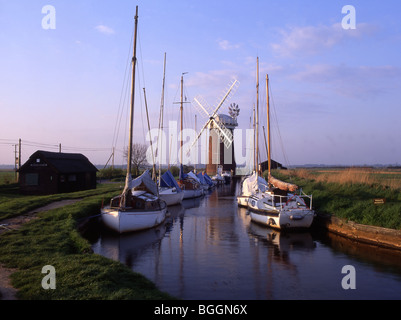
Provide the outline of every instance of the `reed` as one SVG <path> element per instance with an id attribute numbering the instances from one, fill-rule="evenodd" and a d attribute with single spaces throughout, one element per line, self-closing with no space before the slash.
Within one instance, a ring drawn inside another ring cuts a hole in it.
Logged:
<path id="1" fill-rule="evenodd" d="M 334 183 L 342 185 L 347 185 L 360 184 L 375 187 L 379 187 L 388 188 L 396 190 L 401 190 L 401 170 L 397 169 L 389 170 L 391 169 L 384 170 L 382 169 L 362 168 L 326 169 L 312 169 L 298 168 L 300 169 L 284 170 L 280 171 L 280 174 L 290 179 L 293 178 L 303 179 L 325 183 Z"/>

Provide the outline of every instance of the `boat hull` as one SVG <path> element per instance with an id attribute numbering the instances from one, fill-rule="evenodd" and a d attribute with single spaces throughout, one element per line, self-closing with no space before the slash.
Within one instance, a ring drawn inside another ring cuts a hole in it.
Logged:
<path id="1" fill-rule="evenodd" d="M 159 195 L 160 199 L 164 200 L 168 206 L 176 205 L 181 203 L 184 197 L 184 192 L 171 191 L 173 190 L 171 189 L 167 189 L 165 190 L 159 190 Z"/>
<path id="2" fill-rule="evenodd" d="M 249 196 L 237 196 L 237 202 L 238 206 L 243 207 L 248 207 L 248 202 Z"/>
<path id="3" fill-rule="evenodd" d="M 148 211 L 138 211 L 120 210 L 115 208 L 105 207 L 101 211 L 102 222 L 109 228 L 119 233 L 123 233 L 143 230 L 152 228 L 160 224 L 164 221 L 166 217 L 167 210 L 168 209 L 164 208 L 160 210 Z"/>
<path id="4" fill-rule="evenodd" d="M 183 190 L 184 194 L 184 199 L 196 198 L 202 196 L 204 194 L 203 189 L 204 188 L 201 188 L 197 189 L 187 189 Z"/>
<path id="5" fill-rule="evenodd" d="M 272 206 L 270 201 L 266 198 L 259 199 L 255 197 L 250 197 L 248 203 L 248 208 L 250 212 L 250 216 L 252 221 L 263 225 L 277 229 L 309 229 L 314 219 L 314 211 L 305 206 L 299 207 L 283 206 L 279 205 L 275 207 Z"/>
<path id="6" fill-rule="evenodd" d="M 250 214 L 251 220 L 256 223 L 269 227 L 277 229 L 309 229 L 313 221 L 314 216 L 313 212 L 308 211 L 303 213 L 301 210 L 289 211 L 282 211 L 277 214 L 273 213 L 256 211 L 251 209 Z"/>

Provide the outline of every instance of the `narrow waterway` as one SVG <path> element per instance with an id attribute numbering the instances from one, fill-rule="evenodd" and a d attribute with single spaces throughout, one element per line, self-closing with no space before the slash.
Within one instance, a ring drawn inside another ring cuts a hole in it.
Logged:
<path id="1" fill-rule="evenodd" d="M 193 200 L 185 200 L 181 205 L 169 207 L 170 216 L 165 223 L 157 228 L 142 232 L 120 235 L 114 234 L 99 226 L 88 236 L 92 243 L 94 252 L 122 262 L 151 280 L 162 290 L 180 299 L 250 299 L 254 300 L 267 299 L 401 299 L 401 254 L 390 250 L 359 244 L 341 237 L 314 230 L 305 232 L 289 233 L 280 232 L 257 225 L 251 221 L 246 209 L 238 208 L 235 196 L 239 185 L 233 182 L 229 185 L 219 186 L 209 194 L 201 198 Z M 352 266 L 355 272 L 349 269 L 342 271 L 344 266 Z M 355 288 L 343 289 L 350 286 Z"/>

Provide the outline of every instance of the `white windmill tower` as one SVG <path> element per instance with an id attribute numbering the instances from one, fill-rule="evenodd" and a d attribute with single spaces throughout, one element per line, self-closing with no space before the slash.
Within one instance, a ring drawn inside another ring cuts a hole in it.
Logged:
<path id="1" fill-rule="evenodd" d="M 194 146 L 206 128 L 209 128 L 209 139 L 208 162 L 206 169 L 206 173 L 209 175 L 215 175 L 219 166 L 222 166 L 222 170 L 235 172 L 235 167 L 233 135 L 233 131 L 238 125 L 237 120 L 236 120 L 239 113 L 238 105 L 233 104 L 229 107 L 230 115 L 222 114 L 217 113 L 224 103 L 226 103 L 233 95 L 239 86 L 239 82 L 237 80 L 233 80 L 225 90 L 219 100 L 218 104 L 214 109 L 210 108 L 206 102 L 202 97 L 198 96 L 194 98 L 195 104 L 201 115 L 207 118 L 206 122 L 195 139 L 190 148 Z"/>

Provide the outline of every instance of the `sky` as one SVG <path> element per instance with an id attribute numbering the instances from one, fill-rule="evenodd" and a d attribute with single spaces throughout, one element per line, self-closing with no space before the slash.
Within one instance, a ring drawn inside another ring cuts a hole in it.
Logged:
<path id="1" fill-rule="evenodd" d="M 228 114 L 228 105 L 234 102 L 240 106 L 237 131 L 242 137 L 242 149 L 250 145 L 245 133 L 251 126 L 253 108 L 257 101 L 256 82 L 256 60 L 259 59 L 259 126 L 266 126 L 266 98 L 265 75 L 269 76 L 269 98 L 274 118 L 272 133 L 273 159 L 287 165 L 317 164 L 336 165 L 401 164 L 401 59 L 401 2 L 394 0 L 379 1 L 363 0 L 338 1 L 294 0 L 209 1 L 159 0 L 136 1 L 58 0 L 0 0 L 0 164 L 14 164 L 15 145 L 22 141 L 22 164 L 37 150 L 58 151 L 60 143 L 62 151 L 84 153 L 93 164 L 106 164 L 115 146 L 116 150 L 115 164 L 124 164 L 123 150 L 127 144 L 127 107 L 129 99 L 128 73 L 132 53 L 135 7 L 139 9 L 134 134 L 135 142 L 144 143 L 147 126 L 145 106 L 149 108 L 150 128 L 158 128 L 163 78 L 163 60 L 166 52 L 164 115 L 165 128 L 172 121 L 179 121 L 180 78 L 183 73 L 185 98 L 184 121 L 186 128 L 195 128 L 195 114 L 198 132 L 207 119 L 195 107 L 194 98 L 199 95 L 213 108 L 233 78 L 239 81 L 238 88 L 230 100 L 219 111 Z M 263 136 L 260 132 L 261 157 L 266 158 Z M 354 13 L 342 9 L 348 5 L 354 7 Z M 142 89 L 146 88 L 146 105 Z"/>

